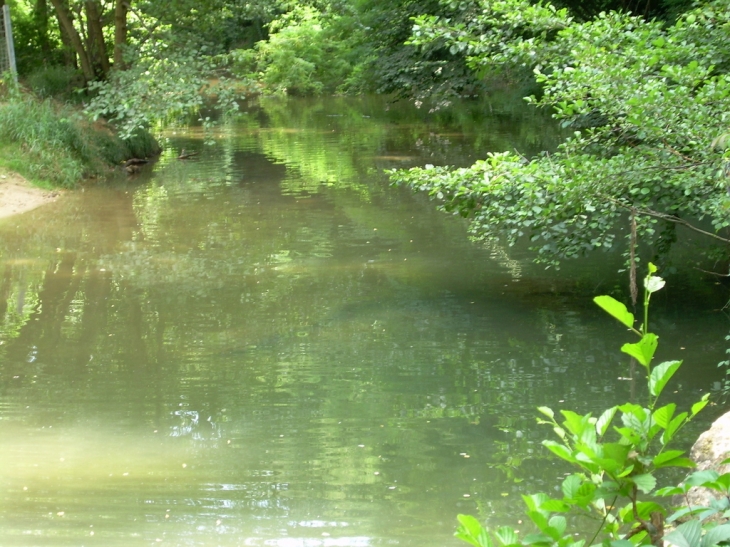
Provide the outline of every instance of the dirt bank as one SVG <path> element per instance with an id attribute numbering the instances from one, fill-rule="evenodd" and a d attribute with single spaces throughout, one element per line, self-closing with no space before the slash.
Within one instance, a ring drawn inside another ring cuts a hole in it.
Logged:
<path id="1" fill-rule="evenodd" d="M 41 189 L 34 187 L 25 179 L 17 174 L 0 169 L 0 219 L 28 211 L 45 204 L 56 200 L 60 195 L 60 191 L 56 190 L 51 191 Z"/>

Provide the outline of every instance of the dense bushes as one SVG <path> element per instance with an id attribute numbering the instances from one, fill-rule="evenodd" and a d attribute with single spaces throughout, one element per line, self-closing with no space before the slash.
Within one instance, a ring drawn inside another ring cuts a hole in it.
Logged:
<path id="1" fill-rule="evenodd" d="M 144 157 L 154 154 L 158 149 L 156 141 L 147 133 L 130 140 L 121 140 L 107 127 L 101 123 L 92 124 L 78 111 L 69 106 L 61 105 L 49 99 L 39 99 L 15 89 L 5 89 L 0 98 L 0 163 L 28 178 L 51 185 L 73 188 L 82 178 L 100 174 L 127 158 L 135 156 Z"/>
<path id="2" fill-rule="evenodd" d="M 266 92 L 296 95 L 319 95 L 325 93 L 333 93 L 341 89 L 351 78 L 358 63 L 358 35 L 360 30 L 342 16 L 332 14 L 326 15 L 311 7 L 306 6 L 296 8 L 270 25 L 270 35 L 268 40 L 259 41 L 252 50 L 239 50 L 233 53 L 235 73 L 239 76 L 256 79 L 263 85 Z"/>

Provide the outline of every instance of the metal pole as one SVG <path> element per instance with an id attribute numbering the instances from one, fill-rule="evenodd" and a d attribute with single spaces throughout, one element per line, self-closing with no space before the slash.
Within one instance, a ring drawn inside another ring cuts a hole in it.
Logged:
<path id="1" fill-rule="evenodd" d="M 13 38 L 9 6 L 6 4 L 2 6 L 3 14 L 4 27 L 7 51 L 10 71 L 12 72 L 16 83 L 17 83 L 17 72 Z"/>

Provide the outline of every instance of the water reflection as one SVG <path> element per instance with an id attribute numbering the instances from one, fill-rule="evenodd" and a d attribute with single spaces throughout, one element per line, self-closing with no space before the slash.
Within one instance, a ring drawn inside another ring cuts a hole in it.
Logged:
<path id="1" fill-rule="evenodd" d="M 506 523 L 515 515 L 524 483 L 532 490 L 550 488 L 562 471 L 538 445 L 544 434 L 533 420 L 536 405 L 594 410 L 629 396 L 628 367 L 616 350 L 626 337 L 589 302 L 598 288 L 613 288 L 620 257 L 602 256 L 563 273 L 544 272 L 506 248 L 471 246 L 461 221 L 441 215 L 421 198 L 386 186 L 378 168 L 412 162 L 468 162 L 481 148 L 482 123 L 495 125 L 488 133 L 505 145 L 526 149 L 548 142 L 522 137 L 555 132 L 531 114 L 423 121 L 420 112 L 385 110 L 382 102 L 264 103 L 237 126 L 225 129 L 215 146 L 204 149 L 196 133 L 168 137 L 168 152 L 149 172 L 72 195 L 44 209 L 0 223 L 0 482 L 0 529 L 4 545 L 81 545 L 90 538 L 105 545 L 442 545 L 453 541 L 454 514 L 469 511 Z M 721 298 L 722 287 L 695 298 L 695 308 L 678 305 L 655 314 L 671 357 L 683 343 L 694 366 L 677 398 L 691 399 L 708 385 L 723 351 L 724 325 L 708 312 L 708 300 Z M 176 161 L 180 148 L 204 150 L 195 160 Z"/>

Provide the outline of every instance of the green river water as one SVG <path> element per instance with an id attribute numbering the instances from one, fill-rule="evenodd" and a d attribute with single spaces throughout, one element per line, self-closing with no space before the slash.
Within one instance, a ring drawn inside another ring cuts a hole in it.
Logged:
<path id="1" fill-rule="evenodd" d="M 0 220 L 0 546 L 110 546 L 433 547 L 460 544 L 452 537 L 458 512 L 473 513 L 495 524 L 518 524 L 522 492 L 551 491 L 565 470 L 539 444 L 551 431 L 535 423 L 537 405 L 595 412 L 643 393 L 631 383 L 628 363 L 618 349 L 630 336 L 590 301 L 598 293 L 625 297 L 620 254 L 598 254 L 555 271 L 531 264 L 529 251 L 470 243 L 464 221 L 438 212 L 426 198 L 389 186 L 382 169 L 429 164 L 467 165 L 489 152 L 516 149 L 527 155 L 554 148 L 561 137 L 549 117 L 506 102 L 462 105 L 448 112 L 432 113 L 378 99 L 265 101 L 247 106 L 242 120 L 213 129 L 207 146 L 201 129 L 167 129 L 163 156 L 137 176 L 114 176 L 27 214 Z M 667 275 L 669 288 L 655 296 L 652 324 L 661 338 L 659 358 L 686 359 L 670 397 L 685 404 L 720 385 L 728 321 L 720 309 L 729 298 L 727 289 L 693 269 Z M 686 440 L 724 411 L 721 397 Z M 183 149 L 200 153 L 186 162 L 175 159 Z"/>

